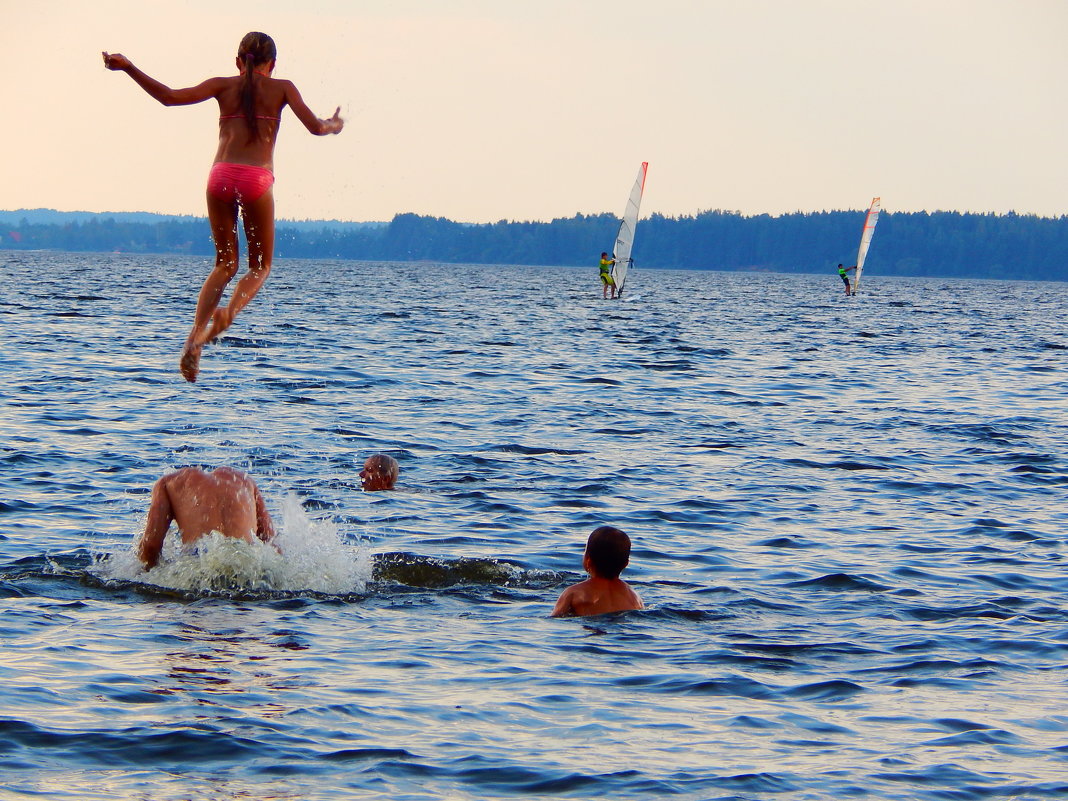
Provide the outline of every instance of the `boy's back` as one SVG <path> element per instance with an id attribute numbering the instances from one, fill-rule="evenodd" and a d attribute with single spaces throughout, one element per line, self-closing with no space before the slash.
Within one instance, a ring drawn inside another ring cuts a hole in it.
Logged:
<path id="1" fill-rule="evenodd" d="M 589 616 L 642 609 L 643 605 L 640 599 L 627 583 L 618 578 L 614 579 L 590 578 L 566 589 L 561 595 L 552 613 L 552 617 L 571 616 Z"/>
<path id="2" fill-rule="evenodd" d="M 643 609 L 640 597 L 618 576 L 629 562 L 631 545 L 629 537 L 617 528 L 602 525 L 589 536 L 583 559 L 583 566 L 590 578 L 564 590 L 552 613 L 553 617 L 573 615 L 588 616 Z"/>

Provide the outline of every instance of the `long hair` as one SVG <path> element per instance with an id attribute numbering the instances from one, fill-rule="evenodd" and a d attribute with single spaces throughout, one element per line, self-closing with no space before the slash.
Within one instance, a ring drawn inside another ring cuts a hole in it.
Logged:
<path id="1" fill-rule="evenodd" d="M 255 109 L 257 77 L 255 73 L 255 67 L 264 65 L 276 59 L 277 52 L 275 43 L 269 35 L 261 32 L 249 32 L 242 38 L 238 51 L 238 56 L 244 63 L 242 90 L 242 107 L 250 133 L 250 141 L 260 139 L 260 134 Z"/>

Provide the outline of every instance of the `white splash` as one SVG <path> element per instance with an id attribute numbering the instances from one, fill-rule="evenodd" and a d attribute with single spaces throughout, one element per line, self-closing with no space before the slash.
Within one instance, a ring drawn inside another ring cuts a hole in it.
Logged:
<path id="1" fill-rule="evenodd" d="M 272 544 L 239 540 L 214 532 L 190 546 L 183 546 L 176 531 L 170 533 L 165 541 L 160 563 L 149 571 L 143 569 L 135 550 L 136 536 L 128 549 L 99 559 L 92 569 L 102 579 L 133 581 L 187 592 L 264 591 L 309 591 L 333 595 L 363 592 L 371 575 L 372 560 L 365 548 L 344 543 L 335 524 L 329 521 L 309 519 L 295 496 L 290 493 L 282 503 L 282 519 Z"/>

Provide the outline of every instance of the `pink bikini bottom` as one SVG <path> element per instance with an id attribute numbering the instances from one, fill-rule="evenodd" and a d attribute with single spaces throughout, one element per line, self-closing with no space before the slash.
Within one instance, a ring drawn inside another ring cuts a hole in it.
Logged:
<path id="1" fill-rule="evenodd" d="M 207 190 L 210 195 L 225 202 L 252 202 L 260 198 L 271 188 L 275 180 L 272 171 L 266 168 L 250 165 L 218 162 L 213 165 L 209 174 Z"/>

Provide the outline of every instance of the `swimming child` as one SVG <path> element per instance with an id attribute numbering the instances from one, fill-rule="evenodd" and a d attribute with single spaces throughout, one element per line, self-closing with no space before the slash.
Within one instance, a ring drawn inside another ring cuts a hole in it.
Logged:
<path id="1" fill-rule="evenodd" d="M 271 78 L 276 62 L 276 46 L 270 35 L 251 31 L 240 41 L 237 57 L 238 76 L 209 78 L 195 87 L 174 90 L 145 74 L 123 55 L 103 53 L 104 65 L 111 70 L 126 72 L 142 89 L 165 106 L 196 104 L 214 98 L 219 103 L 219 143 L 207 184 L 207 211 L 216 250 L 215 266 L 200 291 L 193 325 L 183 349 L 179 367 L 188 382 L 196 382 L 202 348 L 230 327 L 235 316 L 253 299 L 267 278 L 272 265 L 274 242 L 273 156 L 283 109 L 288 105 L 308 131 L 315 135 L 338 134 L 344 126 L 339 107 L 331 118 L 321 120 L 312 113 L 291 81 Z M 227 306 L 219 307 L 223 292 L 238 270 L 237 218 L 240 210 L 249 248 L 249 271 L 237 282 Z"/>
<path id="2" fill-rule="evenodd" d="M 159 478 L 154 485 L 144 533 L 138 545 L 138 554 L 146 569 L 154 567 L 158 562 L 171 522 L 176 522 L 184 544 L 190 544 L 214 531 L 226 536 L 251 542 L 256 538 L 268 543 L 274 538 L 275 532 L 263 498 L 252 478 L 240 471 L 229 467 L 220 467 L 209 473 L 197 467 L 185 467 Z"/>
<path id="3" fill-rule="evenodd" d="M 600 258 L 599 273 L 603 288 L 603 298 L 608 299 L 609 288 L 611 291 L 611 297 L 615 299 L 616 293 L 616 286 L 614 278 L 611 272 L 612 267 L 616 262 L 615 258 L 609 260 L 607 252 L 602 252 Z"/>
<path id="4" fill-rule="evenodd" d="M 393 489 L 399 474 L 399 463 L 392 457 L 385 454 L 376 454 L 367 458 L 359 474 L 363 491 L 376 491 Z"/>
<path id="5" fill-rule="evenodd" d="M 838 265 L 838 273 L 845 285 L 845 295 L 851 295 L 852 293 L 850 282 L 847 273 L 850 271 L 856 271 L 856 265 L 846 268 L 845 269 L 840 262 Z"/>
<path id="6" fill-rule="evenodd" d="M 588 616 L 644 609 L 641 599 L 619 576 L 623 569 L 628 565 L 632 542 L 625 533 L 611 526 L 601 526 L 593 531 L 588 539 L 582 565 L 591 578 L 565 589 L 558 600 L 552 613 L 552 617 L 573 616 Z"/>

